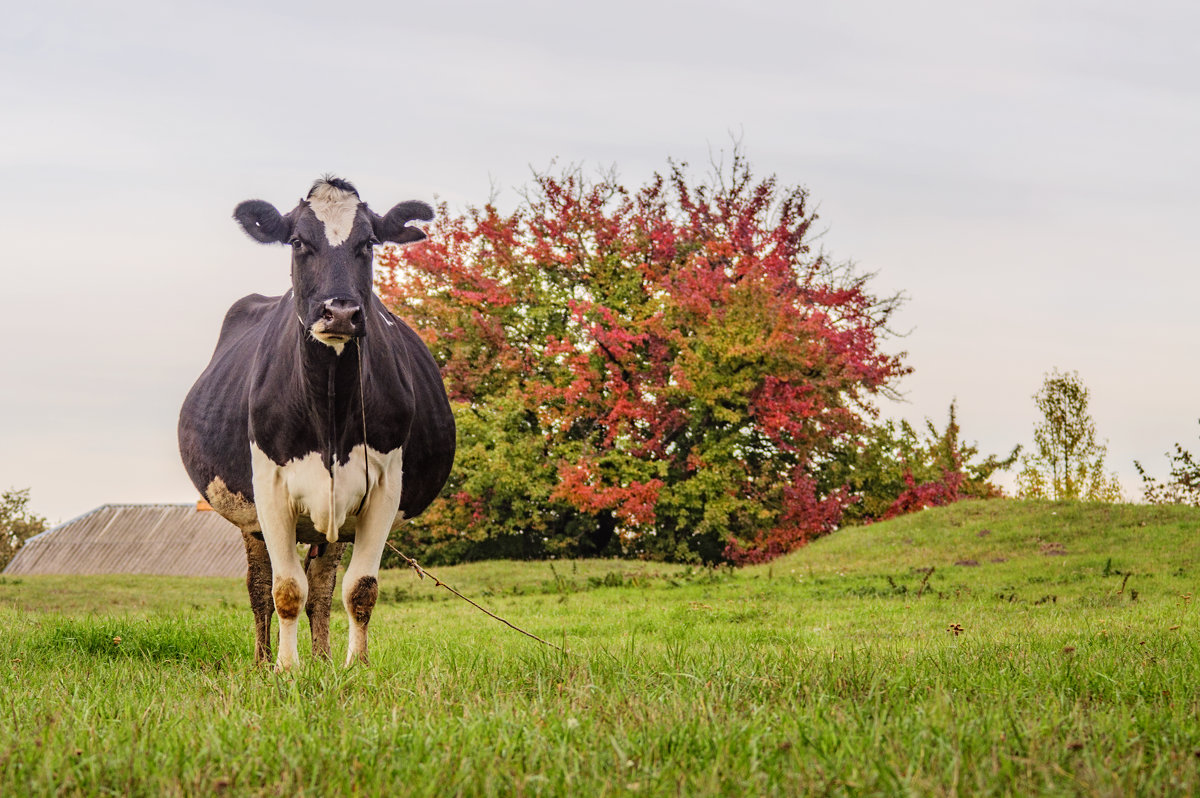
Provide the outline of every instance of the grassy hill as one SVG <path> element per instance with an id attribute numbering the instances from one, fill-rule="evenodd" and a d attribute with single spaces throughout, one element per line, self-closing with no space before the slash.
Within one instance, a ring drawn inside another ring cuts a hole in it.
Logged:
<path id="1" fill-rule="evenodd" d="M 1063 502 L 996 501 L 965 501 L 949 507 L 928 510 L 870 526 L 845 529 L 787 558 L 815 569 L 869 571 L 979 564 L 986 571 L 1022 573 L 1053 563 L 1047 573 L 1084 572 L 1097 565 L 1102 570 L 1110 557 L 1109 571 L 1118 565 L 1146 576 L 1200 566 L 1200 511 L 1195 508 Z"/>
<path id="2" fill-rule="evenodd" d="M 1165 595 L 1187 592 L 1200 574 L 1200 511 L 1195 508 L 999 500 L 964 502 L 870 526 L 845 529 L 767 567 L 777 572 L 808 573 L 827 580 L 834 575 L 869 584 L 881 578 L 902 590 L 931 571 L 926 587 L 938 593 L 955 592 L 958 597 L 990 598 L 1003 593 L 1009 601 L 1035 601 L 1048 595 L 1083 604 L 1114 604 L 1114 596 Z"/>
<path id="3" fill-rule="evenodd" d="M 348 671 L 307 657 L 298 673 L 281 676 L 253 667 L 250 613 L 238 581 L 99 577 L 0 579 L 0 716 L 16 720 L 0 726 L 0 794 L 352 794 L 782 794 L 1184 795 L 1200 791 L 1200 621 L 1192 597 L 1200 570 L 1200 510 L 1180 508 L 993 501 L 963 503 L 867 527 L 847 528 L 773 563 L 735 571 L 619 561 L 479 563 L 436 570 L 439 577 L 524 628 L 569 649 L 565 656 L 517 634 L 410 572 L 386 572 L 372 629 L 372 666 Z M 334 651 L 345 650 L 345 620 L 333 623 Z"/>

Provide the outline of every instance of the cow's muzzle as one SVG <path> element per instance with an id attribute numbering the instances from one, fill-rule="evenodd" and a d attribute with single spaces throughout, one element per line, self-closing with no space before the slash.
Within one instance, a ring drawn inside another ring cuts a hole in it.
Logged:
<path id="1" fill-rule="evenodd" d="M 321 338 L 339 338 L 346 339 L 363 337 L 365 333 L 364 317 L 360 306 L 352 300 L 342 299 L 331 299 L 324 302 L 319 319 L 313 326 L 313 334 Z"/>

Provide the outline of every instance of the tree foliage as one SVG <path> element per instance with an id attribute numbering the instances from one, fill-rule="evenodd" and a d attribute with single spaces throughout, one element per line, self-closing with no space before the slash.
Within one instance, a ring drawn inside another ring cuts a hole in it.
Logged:
<path id="1" fill-rule="evenodd" d="M 1076 371 L 1066 373 L 1056 370 L 1046 375 L 1042 387 L 1033 397 L 1043 420 L 1034 428 L 1034 447 L 1022 460 L 1022 469 L 1018 476 L 1019 495 L 1023 498 L 1077 499 L 1092 501 L 1120 501 L 1122 488 L 1116 476 L 1107 474 L 1105 468 L 1106 446 L 1097 442 L 1095 424 L 1088 410 L 1090 393 Z"/>
<path id="2" fill-rule="evenodd" d="M 10 489 L 0 494 L 0 570 L 4 569 L 22 546 L 26 540 L 48 528 L 46 520 L 30 511 L 28 505 L 30 498 L 30 489 Z"/>
<path id="3" fill-rule="evenodd" d="M 1200 507 L 1200 465 L 1189 451 L 1176 442 L 1173 453 L 1167 453 L 1171 466 L 1169 479 L 1164 483 L 1147 474 L 1140 462 L 1135 460 L 1134 464 L 1143 482 L 1143 492 L 1145 501 L 1152 504 L 1180 504 Z"/>
<path id="4" fill-rule="evenodd" d="M 956 404 L 951 402 L 945 428 L 940 430 L 932 420 L 926 419 L 923 433 L 906 420 L 890 420 L 870 426 L 863 434 L 852 439 L 823 471 L 823 480 L 830 485 L 846 485 L 854 502 L 846 509 L 845 520 L 852 523 L 869 523 L 933 506 L 941 506 L 969 498 L 995 498 L 1004 494 L 991 480 L 995 472 L 1012 467 L 1016 463 L 1021 447 L 1017 446 L 1005 459 L 993 454 L 979 459 L 979 445 L 962 440 Z"/>
<path id="5" fill-rule="evenodd" d="M 851 498 L 839 487 L 819 486 L 819 470 L 839 443 L 861 431 L 874 412 L 871 401 L 907 372 L 900 355 L 882 351 L 897 297 L 877 297 L 868 288 L 869 277 L 812 249 L 814 221 L 806 190 L 755 177 L 740 152 L 700 183 L 681 164 L 629 191 L 612 172 L 588 179 L 578 170 L 537 174 L 516 210 L 503 214 L 493 203 L 455 215 L 443 205 L 429 241 L 381 255 L 380 294 L 423 335 L 441 364 L 460 428 L 460 453 L 446 492 L 409 531 L 428 554 L 454 558 L 479 555 L 616 554 L 683 560 L 748 561 L 770 558 L 835 527 Z"/>

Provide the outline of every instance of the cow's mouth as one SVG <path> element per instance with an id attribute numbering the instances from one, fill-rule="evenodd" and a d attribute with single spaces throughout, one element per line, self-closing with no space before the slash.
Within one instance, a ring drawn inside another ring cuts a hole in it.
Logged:
<path id="1" fill-rule="evenodd" d="M 322 331 L 320 332 L 314 331 L 313 334 L 316 339 L 325 343 L 339 343 L 343 344 L 349 341 L 353 336 L 349 334 L 333 333 Z"/>
<path id="2" fill-rule="evenodd" d="M 310 328 L 310 333 L 314 339 L 323 344 L 334 347 L 340 351 L 343 346 L 355 337 L 353 331 L 318 329 L 322 325 L 319 323 Z"/>

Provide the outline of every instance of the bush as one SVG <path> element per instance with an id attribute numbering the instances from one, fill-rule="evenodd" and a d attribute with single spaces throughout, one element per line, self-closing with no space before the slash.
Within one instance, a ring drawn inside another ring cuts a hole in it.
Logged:
<path id="1" fill-rule="evenodd" d="M 0 494 L 0 572 L 5 568 L 23 545 L 26 540 L 44 531 L 48 527 L 45 519 L 32 513 L 28 508 L 30 497 L 30 488 L 20 490 L 11 489 Z"/>
<path id="2" fill-rule="evenodd" d="M 1177 443 L 1174 447 L 1175 451 L 1167 454 L 1171 467 L 1169 481 L 1162 483 L 1147 474 L 1140 462 L 1135 460 L 1134 464 L 1143 482 L 1143 492 L 1145 501 L 1152 504 L 1176 504 L 1200 507 L 1200 464 L 1197 464 L 1192 454 Z"/>
<path id="3" fill-rule="evenodd" d="M 869 523 L 933 506 L 942 506 L 965 498 L 994 498 L 1004 494 L 991 480 L 995 472 L 1009 468 L 1017 461 L 1021 447 L 1017 446 L 1005 459 L 992 454 L 977 462 L 979 446 L 962 441 L 956 405 L 953 401 L 948 409 L 948 420 L 943 431 L 927 418 L 923 435 L 907 421 L 887 421 L 873 426 L 843 449 L 824 471 L 824 481 L 828 486 L 845 485 L 854 501 L 845 511 L 845 521 L 852 523 Z"/>

